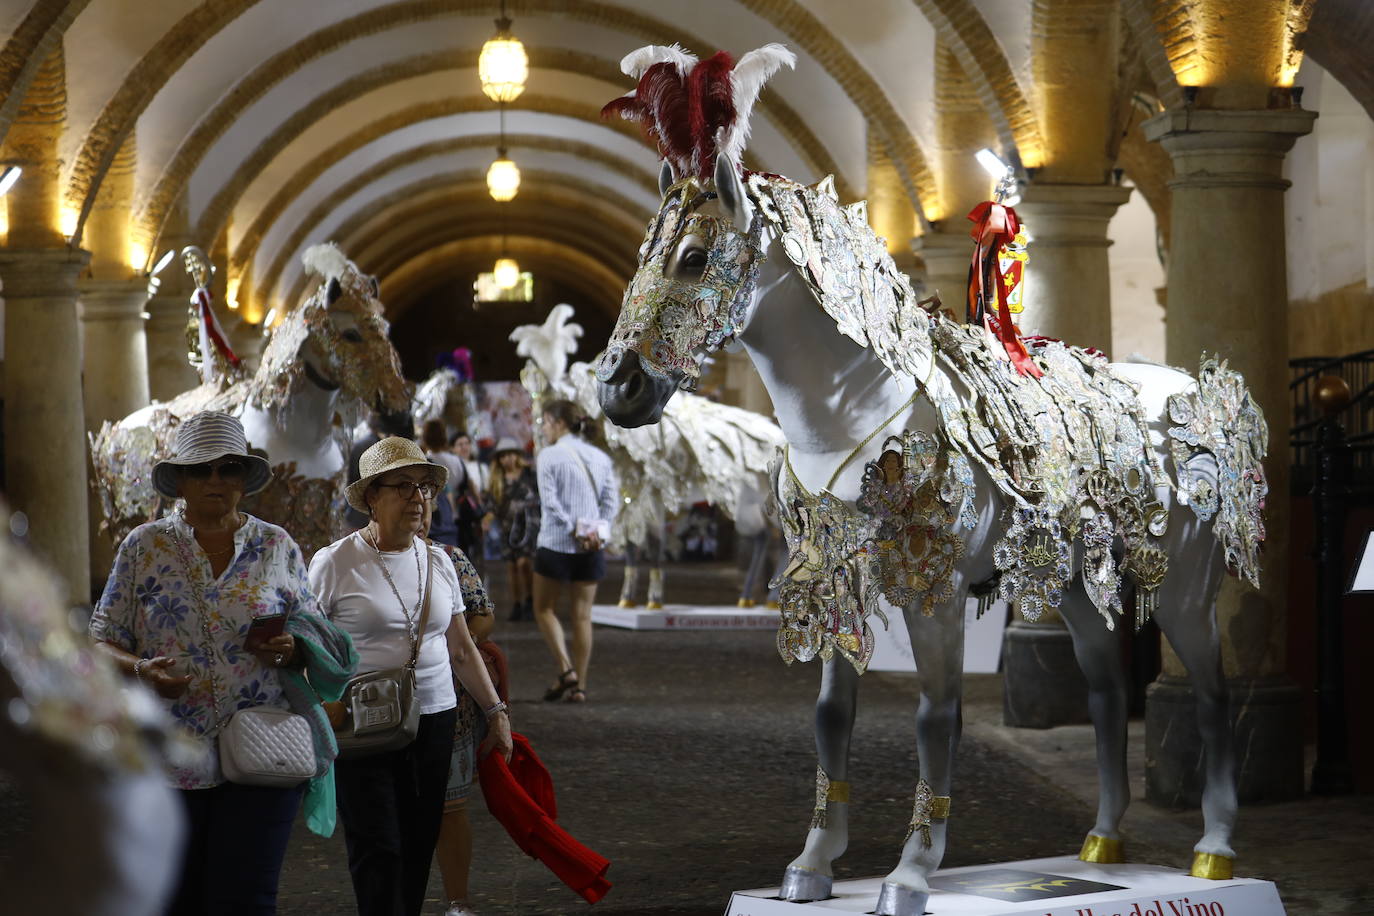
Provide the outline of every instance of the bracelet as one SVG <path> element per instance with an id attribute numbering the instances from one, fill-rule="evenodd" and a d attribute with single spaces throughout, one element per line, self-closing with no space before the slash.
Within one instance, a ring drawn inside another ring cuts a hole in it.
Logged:
<path id="1" fill-rule="evenodd" d="M 489 719 L 496 714 L 508 710 L 508 704 L 504 701 L 498 701 L 496 704 L 484 710 L 484 715 L 486 719 Z"/>
<path id="2" fill-rule="evenodd" d="M 133 668 L 133 673 L 136 679 L 142 682 L 143 678 L 142 668 L 152 659 L 144 658 L 140 658 L 135 661 Z"/>

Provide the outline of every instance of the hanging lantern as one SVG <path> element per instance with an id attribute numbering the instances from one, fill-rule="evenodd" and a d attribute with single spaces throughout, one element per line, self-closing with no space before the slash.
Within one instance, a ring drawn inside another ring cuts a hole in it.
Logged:
<path id="1" fill-rule="evenodd" d="M 520 280 L 520 267 L 515 259 L 508 257 L 503 257 L 494 262 L 493 277 L 497 285 L 503 289 L 513 289 Z"/>
<path id="2" fill-rule="evenodd" d="M 499 156 L 490 166 L 486 178 L 490 195 L 495 201 L 502 202 L 510 201 L 516 196 L 520 183 L 520 171 L 516 165 L 511 159 L 507 158 L 504 149 L 499 151 Z"/>
<path id="3" fill-rule="evenodd" d="M 511 33 L 511 20 L 503 16 L 496 21 L 497 34 L 485 43 L 479 55 L 478 72 L 483 91 L 490 100 L 500 103 L 511 102 L 520 96 L 524 89 L 528 74 L 528 58 L 522 42 Z"/>

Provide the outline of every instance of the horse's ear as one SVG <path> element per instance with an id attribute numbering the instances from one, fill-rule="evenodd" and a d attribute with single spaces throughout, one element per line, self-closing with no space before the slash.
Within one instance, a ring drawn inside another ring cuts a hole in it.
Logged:
<path id="1" fill-rule="evenodd" d="M 662 163 L 658 179 L 659 188 L 661 197 L 666 196 L 668 191 L 676 182 L 671 163 L 665 159 Z"/>
<path id="2" fill-rule="evenodd" d="M 342 288 L 337 278 L 331 278 L 328 283 L 326 301 L 328 305 L 333 305 L 343 294 Z"/>
<path id="3" fill-rule="evenodd" d="M 373 298 L 380 298 L 380 288 L 378 278 L 373 274 L 369 279 Z"/>
<path id="4" fill-rule="evenodd" d="M 750 230 L 753 214 L 753 205 L 749 199 L 742 180 L 739 164 L 726 155 L 718 155 L 715 170 L 715 186 L 723 212 L 729 215 L 739 231 L 746 232 Z"/>

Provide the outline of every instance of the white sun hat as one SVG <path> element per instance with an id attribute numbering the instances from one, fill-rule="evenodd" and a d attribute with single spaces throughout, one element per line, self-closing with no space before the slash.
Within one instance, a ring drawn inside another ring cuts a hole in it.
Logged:
<path id="1" fill-rule="evenodd" d="M 442 489 L 448 478 L 448 469 L 442 465 L 427 460 L 419 445 L 412 440 L 401 437 L 388 437 L 380 440 L 364 451 L 359 460 L 360 479 L 347 486 L 345 493 L 346 500 L 351 507 L 364 514 L 370 512 L 365 500 L 366 489 L 375 479 L 388 472 L 408 467 L 421 466 L 429 469 L 438 488 Z"/>
<path id="2" fill-rule="evenodd" d="M 208 463 L 224 457 L 233 456 L 243 460 L 248 470 L 244 484 L 244 495 L 251 495 L 263 489 L 272 477 L 269 464 L 263 457 L 250 453 L 242 424 L 237 418 L 219 411 L 204 411 L 184 420 L 179 427 L 173 455 L 155 465 L 152 474 L 153 484 L 158 493 L 169 498 L 178 498 L 179 468 Z"/>

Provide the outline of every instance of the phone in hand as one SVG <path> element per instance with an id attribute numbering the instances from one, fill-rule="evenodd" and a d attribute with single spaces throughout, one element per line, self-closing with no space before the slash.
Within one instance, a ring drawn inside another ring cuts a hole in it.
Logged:
<path id="1" fill-rule="evenodd" d="M 252 649 L 264 642 L 284 634 L 287 615 L 283 613 L 255 617 L 251 622 L 245 640 L 245 647 Z"/>

